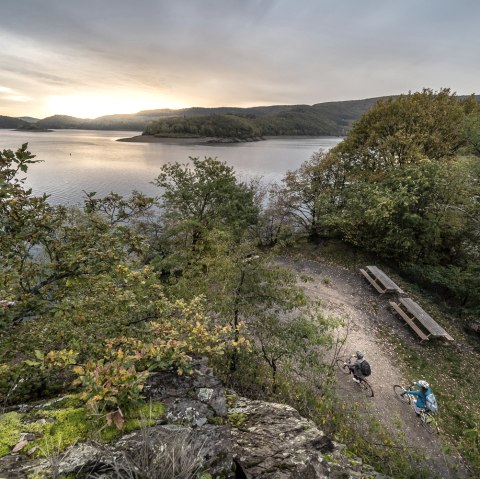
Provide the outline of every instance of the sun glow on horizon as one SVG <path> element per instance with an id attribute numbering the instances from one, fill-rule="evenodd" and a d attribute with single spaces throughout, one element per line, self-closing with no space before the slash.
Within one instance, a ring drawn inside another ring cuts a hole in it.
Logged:
<path id="1" fill-rule="evenodd" d="M 58 114 L 91 119 L 106 115 L 119 114 L 127 114 L 136 113 L 143 110 L 161 109 L 165 108 L 178 109 L 187 107 L 187 105 L 178 102 L 171 98 L 165 97 L 139 95 L 134 93 L 128 94 L 123 93 L 119 95 L 82 94 L 76 95 L 57 95 L 48 97 L 46 107 L 51 115 Z"/>

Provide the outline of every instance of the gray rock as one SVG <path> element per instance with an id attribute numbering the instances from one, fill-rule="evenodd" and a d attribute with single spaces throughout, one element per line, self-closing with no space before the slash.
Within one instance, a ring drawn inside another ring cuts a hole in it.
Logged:
<path id="1" fill-rule="evenodd" d="M 56 457 L 57 474 L 80 474 L 87 479 L 117 479 L 121 477 L 133 477 L 132 471 L 144 471 L 143 477 L 152 477 L 149 468 L 167 464 L 173 457 L 186 459 L 182 467 L 198 467 L 199 471 L 208 471 L 212 477 L 226 479 L 309 479 L 384 478 L 357 458 L 348 457 L 344 445 L 333 442 L 309 420 L 304 418 L 293 408 L 289 406 L 237 397 L 234 405 L 227 411 L 224 386 L 212 373 L 205 361 L 196 361 L 193 374 L 180 376 L 167 372 L 152 374 L 145 389 L 147 398 L 163 402 L 167 408 L 166 419 L 160 424 L 131 433 L 110 444 L 99 444 L 91 442 L 76 445 Z M 25 455 L 9 456 L 0 459 L 0 478 L 24 479 L 36 471 L 47 471 L 50 466 L 47 460 L 29 458 Z M 231 472 L 235 463 L 236 473 Z M 221 425 L 227 422 L 227 412 L 229 425 Z"/>
<path id="2" fill-rule="evenodd" d="M 149 399 L 161 401 L 167 406 L 167 420 L 185 425 L 191 425 L 196 426 L 204 424 L 212 417 L 226 417 L 227 411 L 224 387 L 220 380 L 213 375 L 205 360 L 196 360 L 193 365 L 193 373 L 180 376 L 167 372 L 160 372 L 151 375 L 145 390 Z"/>
<path id="3" fill-rule="evenodd" d="M 333 442 L 320 431 L 313 422 L 300 416 L 299 412 L 287 405 L 270 403 L 237 397 L 235 403 L 229 410 L 229 420 L 232 425 L 232 432 L 234 460 L 242 470 L 246 479 L 315 479 L 382 478 L 371 467 L 362 463 L 361 459 L 348 457 L 345 445 Z"/>
<path id="4" fill-rule="evenodd" d="M 247 478 L 257 478 L 280 479 L 297 478 L 312 479 L 328 477 L 329 469 L 328 464 L 323 460 L 322 452 L 332 451 L 334 447 L 333 443 L 310 421 L 301 417 L 297 411 L 290 406 L 238 398 L 234 407 L 230 408 L 229 413 L 231 418 L 236 417 L 240 426 L 232 428 L 232 436 L 234 443 L 234 457 L 236 461 L 242 468 Z"/>

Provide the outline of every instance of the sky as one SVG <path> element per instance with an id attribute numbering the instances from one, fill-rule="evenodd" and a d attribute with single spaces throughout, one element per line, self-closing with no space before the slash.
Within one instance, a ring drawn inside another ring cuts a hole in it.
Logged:
<path id="1" fill-rule="evenodd" d="M 284 104 L 312 104 L 330 101 L 351 100 L 406 93 L 427 87 L 436 90 L 447 87 L 458 94 L 478 94 L 480 89 L 480 2 L 476 0 L 83 0 L 0 0 L 0 115 L 44 117 L 57 114 L 92 118 L 107 114 L 136 112 L 140 110 L 197 106 L 250 106 Z"/>

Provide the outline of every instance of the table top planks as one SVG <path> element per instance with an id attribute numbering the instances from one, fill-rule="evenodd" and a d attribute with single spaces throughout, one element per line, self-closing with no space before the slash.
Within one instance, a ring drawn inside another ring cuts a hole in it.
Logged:
<path id="1" fill-rule="evenodd" d="M 381 270 L 375 266 L 367 266 L 366 268 L 369 273 L 383 286 L 386 291 L 391 292 L 403 293 L 403 290 L 395 283 Z"/>
<path id="2" fill-rule="evenodd" d="M 427 313 L 421 307 L 421 306 L 410 298 L 400 298 L 399 300 L 403 307 L 417 319 L 433 337 L 445 337 L 448 339 L 452 339 L 448 333 Z"/>

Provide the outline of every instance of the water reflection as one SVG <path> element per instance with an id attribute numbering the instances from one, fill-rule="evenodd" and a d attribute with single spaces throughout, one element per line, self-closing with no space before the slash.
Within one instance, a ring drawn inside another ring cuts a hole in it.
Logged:
<path id="1" fill-rule="evenodd" d="M 92 131 L 74 130 L 60 130 L 49 133 L 37 133 L 0 130 L 0 149 L 16 149 L 23 143 L 28 142 L 30 151 L 44 162 L 32 166 L 28 173 L 28 186 L 32 188 L 35 194 L 47 193 L 51 195 L 50 202 L 54 204 L 76 204 L 82 201 L 83 190 L 95 191 L 101 196 L 113 191 L 126 196 L 135 189 L 150 195 L 158 195 L 158 189 L 149 183 L 159 174 L 159 168 L 164 164 L 177 161 L 185 164 L 190 156 L 197 157 L 213 156 L 234 167 L 236 172 L 243 178 L 250 176 L 261 176 L 266 182 L 279 181 L 288 170 L 296 169 L 303 162 L 309 159 L 314 152 L 335 146 L 342 139 L 333 137 L 313 138 L 285 138 L 230 145 L 178 145 L 158 143 L 128 143 L 114 141 L 120 138 L 138 135 L 138 132 Z"/>

